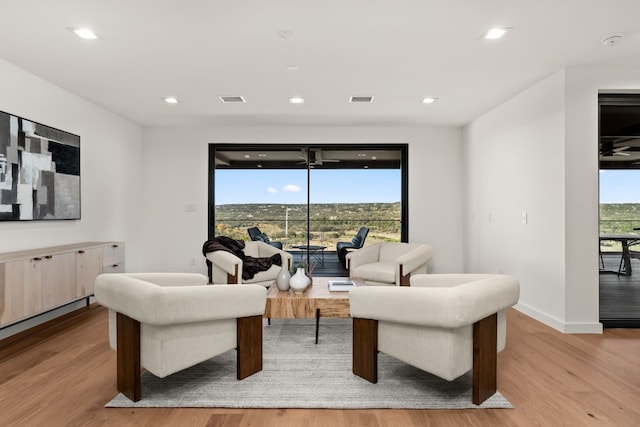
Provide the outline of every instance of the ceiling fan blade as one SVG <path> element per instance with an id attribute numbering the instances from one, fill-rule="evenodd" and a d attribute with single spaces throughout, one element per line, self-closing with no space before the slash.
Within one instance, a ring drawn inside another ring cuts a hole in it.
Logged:
<path id="1" fill-rule="evenodd" d="M 340 162 L 340 160 L 336 159 L 324 159 L 322 155 L 322 153 L 320 149 L 314 151 L 315 155 L 315 163 L 319 165 L 322 165 L 324 161 L 325 162 L 329 163 L 330 162 Z"/>

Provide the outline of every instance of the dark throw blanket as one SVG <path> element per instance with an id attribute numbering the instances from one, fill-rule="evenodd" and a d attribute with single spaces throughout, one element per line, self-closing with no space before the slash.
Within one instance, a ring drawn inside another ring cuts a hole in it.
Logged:
<path id="1" fill-rule="evenodd" d="M 255 258 L 244 254 L 245 242 L 242 240 L 237 240 L 224 236 L 219 236 L 205 242 L 202 249 L 203 254 L 206 258 L 207 253 L 220 250 L 232 253 L 243 261 L 242 280 L 250 280 L 259 272 L 268 270 L 273 265 L 282 266 L 282 260 L 281 254 L 275 254 L 270 257 L 265 257 Z M 211 265 L 208 259 L 206 264 Z"/>

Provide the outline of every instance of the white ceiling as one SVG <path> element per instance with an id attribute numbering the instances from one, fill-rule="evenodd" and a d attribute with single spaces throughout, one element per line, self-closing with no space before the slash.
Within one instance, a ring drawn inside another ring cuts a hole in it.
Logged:
<path id="1" fill-rule="evenodd" d="M 0 57 L 75 94 L 144 126 L 225 125 L 398 125 L 417 124 L 462 126 L 524 89 L 563 67 L 581 65 L 640 66 L 640 0 L 178 0 L 1 0 L 0 5 Z M 481 35 L 492 26 L 514 27 L 502 41 L 482 40 Z M 90 26 L 101 39 L 93 41 L 79 40 L 67 27 Z M 601 40 L 611 34 L 623 34 L 620 44 L 606 48 Z M 217 97 L 243 95 L 246 104 L 223 104 Z M 349 104 L 351 96 L 375 96 L 373 104 Z M 302 96 L 307 100 L 303 105 L 289 105 L 289 96 Z M 163 103 L 161 97 L 176 96 L 181 104 L 171 106 Z M 420 102 L 426 95 L 440 98 L 430 106 Z M 277 36 L 281 29 L 294 33 L 288 40 Z M 299 71 L 286 71 L 289 65 L 298 65 Z"/>

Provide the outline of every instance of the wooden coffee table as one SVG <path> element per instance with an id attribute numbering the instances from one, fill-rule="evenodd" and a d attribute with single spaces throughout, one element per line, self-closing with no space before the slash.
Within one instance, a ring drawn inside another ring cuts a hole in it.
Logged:
<path id="1" fill-rule="evenodd" d="M 316 318 L 316 345 L 318 341 L 319 321 L 320 317 L 337 318 L 350 318 L 350 313 L 348 292 L 330 292 L 327 284 L 331 280 L 345 280 L 345 277 L 313 277 L 313 284 L 303 294 L 295 294 L 291 291 L 279 291 L 275 284 L 271 286 L 268 292 L 264 317 L 271 318 Z M 356 281 L 356 286 L 364 285 Z"/>

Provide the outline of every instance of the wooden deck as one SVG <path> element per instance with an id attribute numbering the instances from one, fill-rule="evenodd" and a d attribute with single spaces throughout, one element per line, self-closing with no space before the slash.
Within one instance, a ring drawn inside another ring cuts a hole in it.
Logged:
<path id="1" fill-rule="evenodd" d="M 605 264 L 604 270 L 610 271 L 605 273 L 601 273 L 599 277 L 600 313 L 600 320 L 605 327 L 632 327 L 636 328 L 640 327 L 640 260 L 636 259 L 631 259 L 632 267 L 632 274 L 629 276 L 617 274 L 620 263 L 620 254 L 608 254 L 603 256 Z"/>
<path id="2" fill-rule="evenodd" d="M 347 270 L 341 267 L 336 251 L 324 250 L 324 265 L 320 262 L 316 262 L 312 274 L 313 276 L 324 277 L 347 277 Z M 294 261 L 300 260 L 300 251 L 289 251 L 294 257 Z M 317 261 L 314 257 L 311 261 Z"/>

